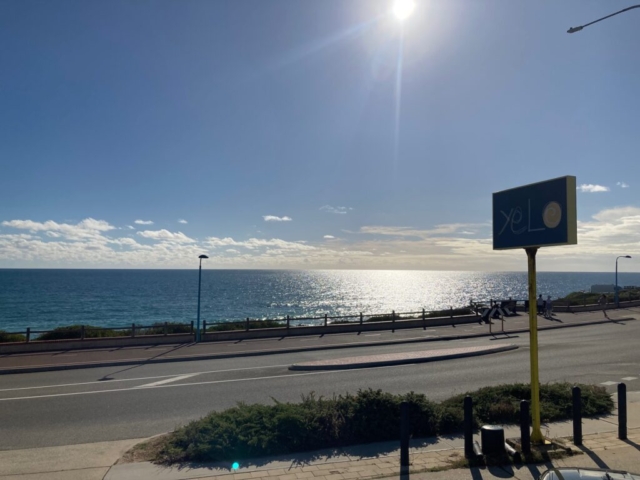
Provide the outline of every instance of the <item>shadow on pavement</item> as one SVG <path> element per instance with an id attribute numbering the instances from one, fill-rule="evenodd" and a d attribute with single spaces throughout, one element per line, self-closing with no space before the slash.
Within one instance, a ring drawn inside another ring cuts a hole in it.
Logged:
<path id="1" fill-rule="evenodd" d="M 527 464 L 526 467 L 529 471 L 531 475 L 534 479 L 538 479 L 543 472 L 549 469 L 553 468 L 553 466 L 551 462 L 548 461 L 543 464 L 537 465 L 535 464 Z M 541 465 L 545 466 L 543 467 L 545 468 L 541 471 L 538 467 Z"/>
<path id="2" fill-rule="evenodd" d="M 631 446 L 638 450 L 640 450 L 640 445 L 630 440 L 626 439 L 625 440 L 621 440 L 625 443 L 626 443 Z"/>
<path id="3" fill-rule="evenodd" d="M 105 381 L 112 380 L 111 376 L 120 373 L 138 368 L 143 366 L 147 364 L 153 360 L 157 358 L 178 350 L 185 347 L 194 344 L 191 343 L 187 344 L 182 344 L 175 347 L 169 350 L 158 353 L 158 354 L 147 359 L 138 364 L 122 369 L 118 371 L 107 374 L 102 377 L 97 380 L 99 381 Z"/>
<path id="4" fill-rule="evenodd" d="M 608 469 L 609 467 L 606 463 L 591 450 L 589 448 L 582 446 L 577 447 L 586 454 L 590 459 L 594 461 L 598 467 L 599 468 L 601 468 Z"/>

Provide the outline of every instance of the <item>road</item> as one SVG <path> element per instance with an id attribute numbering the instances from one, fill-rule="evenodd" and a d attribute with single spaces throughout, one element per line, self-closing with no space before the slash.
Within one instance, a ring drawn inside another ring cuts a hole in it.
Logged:
<path id="1" fill-rule="evenodd" d="M 309 392 L 327 396 L 337 393 L 354 392 L 361 388 L 373 388 L 398 393 L 410 391 L 425 393 L 430 399 L 441 400 L 451 395 L 486 386 L 509 382 L 529 382 L 529 351 L 527 333 L 496 339 L 488 337 L 454 341 L 351 348 L 211 360 L 12 375 L 0 376 L 0 450 L 20 449 L 144 437 L 167 431 L 207 413 L 235 405 L 237 401 L 268 403 L 274 398 L 280 401 L 296 401 Z M 566 381 L 600 384 L 610 382 L 608 388 L 614 392 L 616 382 L 626 381 L 629 391 L 640 390 L 640 350 L 636 347 L 640 334 L 640 320 L 540 332 L 540 382 Z M 343 371 L 317 372 L 295 372 L 288 369 L 291 364 L 306 361 L 381 353 L 408 352 L 479 345 L 491 345 L 506 343 L 520 345 L 518 350 L 492 355 L 430 363 Z M 416 335 L 430 333 L 416 330 Z"/>

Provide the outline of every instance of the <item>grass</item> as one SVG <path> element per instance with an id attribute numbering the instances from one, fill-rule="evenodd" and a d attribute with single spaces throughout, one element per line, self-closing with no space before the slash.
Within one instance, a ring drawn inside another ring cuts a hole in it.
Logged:
<path id="1" fill-rule="evenodd" d="M 21 342 L 25 342 L 26 340 L 26 336 L 22 334 L 14 333 L 10 333 L 3 330 L 0 330 L 0 343 Z"/>
<path id="2" fill-rule="evenodd" d="M 155 461 L 169 464 L 189 461 L 206 462 L 236 460 L 399 439 L 400 403 L 407 400 L 410 407 L 411 434 L 416 438 L 462 432 L 463 426 L 463 395 L 458 395 L 440 403 L 428 400 L 425 395 L 414 393 L 397 395 L 369 389 L 330 398 L 316 397 L 313 393 L 303 397 L 299 403 L 282 403 L 275 400 L 273 405 L 250 405 L 242 403 L 221 412 L 213 412 L 170 433 L 154 446 Z M 484 388 L 470 393 L 474 401 L 475 425 L 489 423 L 517 423 L 519 419 L 519 401 L 530 398 L 529 387 L 525 383 Z M 571 415 L 571 383 L 540 385 L 542 418 L 552 420 L 568 419 Z M 605 388 L 581 384 L 583 395 L 583 416 L 608 414 L 613 410 L 613 403 Z"/>

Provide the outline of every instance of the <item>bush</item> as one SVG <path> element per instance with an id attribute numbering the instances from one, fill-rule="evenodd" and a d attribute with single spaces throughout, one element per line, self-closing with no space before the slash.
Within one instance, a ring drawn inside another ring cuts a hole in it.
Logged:
<path id="1" fill-rule="evenodd" d="M 191 328 L 191 324 L 187 324 L 175 322 L 167 322 L 167 334 L 188 334 L 192 333 Z M 165 326 L 164 322 L 156 322 L 150 327 L 138 330 L 136 328 L 136 335 L 164 335 L 165 331 Z"/>
<path id="2" fill-rule="evenodd" d="M 443 402 L 441 406 L 453 408 L 461 407 L 465 396 L 471 394 L 474 404 L 474 413 L 480 423 L 501 423 L 514 424 L 519 422 L 520 400 L 531 400 L 530 384 L 510 384 L 493 387 L 486 387 L 474 392 L 455 396 Z M 566 383 L 544 384 L 540 386 L 541 421 L 555 421 L 571 418 L 572 406 L 572 384 Z M 589 385 L 580 385 L 582 392 L 582 411 L 584 416 L 594 416 L 610 413 L 613 409 L 613 401 L 604 387 Z"/>
<path id="3" fill-rule="evenodd" d="M 44 333 L 37 338 L 39 340 L 52 340 L 75 339 L 81 339 L 81 325 L 73 325 L 71 326 L 67 326 L 59 327 L 51 331 Z M 124 331 L 98 328 L 89 325 L 85 325 L 85 338 L 103 338 L 112 337 L 127 336 L 132 333 L 129 331 Z"/>
<path id="4" fill-rule="evenodd" d="M 221 412 L 214 412 L 169 434 L 162 445 L 157 460 L 167 463 L 188 461 L 211 462 L 291 453 L 382 441 L 399 439 L 400 403 L 406 400 L 409 404 L 411 434 L 415 437 L 423 437 L 461 432 L 463 428 L 463 401 L 466 394 L 458 395 L 439 404 L 429 401 L 424 395 L 415 393 L 397 395 L 369 389 L 328 399 L 311 394 L 303 397 L 301 403 L 282 403 L 275 401 L 275 405 L 248 405 L 243 403 Z M 474 401 L 475 426 L 487 423 L 519 423 L 519 400 L 531 398 L 527 383 L 483 388 L 470 394 Z M 571 417 L 571 383 L 541 385 L 541 408 L 543 420 L 563 420 Z M 613 402 L 603 387 L 580 384 L 582 389 L 583 416 L 591 416 L 610 413 L 613 409 Z"/>
<path id="5" fill-rule="evenodd" d="M 14 333 L 7 332 L 3 330 L 0 330 L 0 343 L 19 342 L 25 342 L 26 340 L 26 336 L 22 334 Z"/>
<path id="6" fill-rule="evenodd" d="M 238 321 L 234 322 L 229 322 L 214 324 L 216 325 L 207 326 L 207 331 L 221 331 L 242 330 L 246 330 L 246 321 Z M 249 329 L 274 328 L 281 328 L 287 325 L 282 322 L 284 321 L 276 320 L 249 320 Z"/>

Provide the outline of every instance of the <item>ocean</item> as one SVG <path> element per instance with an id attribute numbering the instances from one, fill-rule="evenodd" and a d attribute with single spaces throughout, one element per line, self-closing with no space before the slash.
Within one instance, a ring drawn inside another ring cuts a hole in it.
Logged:
<path id="1" fill-rule="evenodd" d="M 367 271 L 335 270 L 313 271 L 249 270 L 202 270 L 201 319 L 210 322 L 263 318 L 302 317 L 327 315 L 374 314 L 438 309 L 468 305 L 470 300 L 483 301 L 508 298 L 523 299 L 527 297 L 527 276 L 525 272 Z M 17 331 L 30 327 L 34 330 L 45 330 L 64 325 L 80 324 L 109 327 L 126 326 L 132 323 L 143 325 L 166 321 L 189 322 L 196 319 L 198 280 L 198 270 L 83 270 L 61 269 L 0 269 L 0 330 Z M 588 290 L 592 284 L 614 284 L 614 273 L 562 273 L 540 272 L 538 276 L 538 292 L 556 298 L 574 291 Z M 640 285 L 640 273 L 619 273 L 619 285 Z"/>

